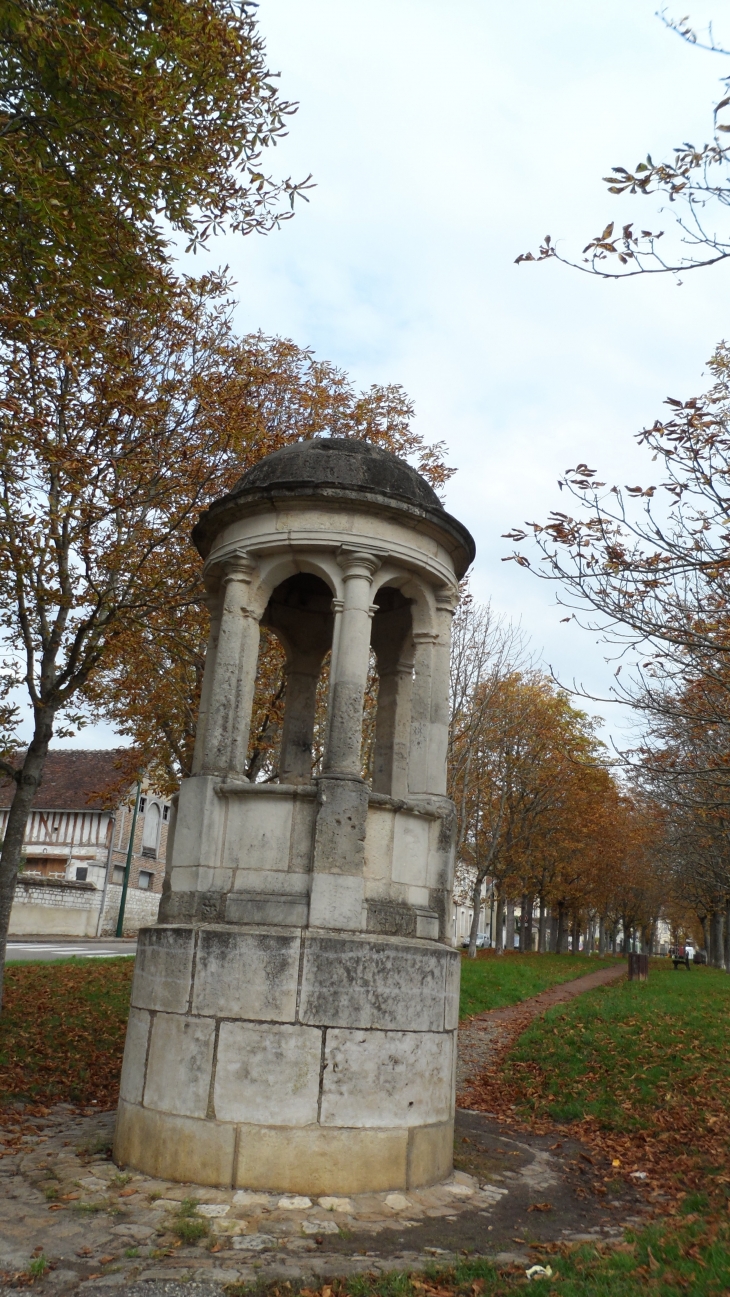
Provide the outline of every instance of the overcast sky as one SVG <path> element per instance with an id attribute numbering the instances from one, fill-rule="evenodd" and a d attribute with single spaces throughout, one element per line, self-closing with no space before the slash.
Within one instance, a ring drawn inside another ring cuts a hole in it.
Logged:
<path id="1" fill-rule="evenodd" d="M 316 186 L 293 220 L 270 237 L 218 238 L 211 262 L 229 265 L 237 283 L 239 329 L 287 336 L 350 371 L 358 384 L 400 381 L 415 401 L 418 429 L 428 439 L 445 439 L 456 472 L 445 501 L 477 539 L 473 591 L 524 625 L 536 649 L 564 680 L 577 676 L 596 691 L 607 688 L 613 669 L 603 662 L 608 650 L 574 625 L 561 625 L 553 588 L 501 559 L 512 547 L 500 534 L 562 506 L 556 479 L 567 467 L 585 459 L 610 483 L 648 482 L 654 471 L 632 436 L 661 413 L 665 395 L 686 397 L 702 390 L 704 363 L 727 329 L 728 266 L 693 273 L 679 287 L 670 276 L 605 283 L 554 264 L 515 266 L 514 259 L 549 233 L 567 251 L 577 251 L 611 219 L 670 227 L 654 201 L 609 198 L 600 179 L 613 164 L 635 165 L 647 151 L 662 159 L 681 141 L 705 142 L 727 60 L 688 48 L 655 17 L 656 0 L 619 0 L 610 7 L 580 0 L 499 0 L 260 0 L 259 19 L 283 96 L 300 102 L 288 139 L 265 160 L 269 173 L 302 178 L 312 171 Z M 727 0 L 691 11 L 698 23 L 711 17 L 730 34 Z M 84 746 L 112 740 L 102 729 L 81 734 Z"/>

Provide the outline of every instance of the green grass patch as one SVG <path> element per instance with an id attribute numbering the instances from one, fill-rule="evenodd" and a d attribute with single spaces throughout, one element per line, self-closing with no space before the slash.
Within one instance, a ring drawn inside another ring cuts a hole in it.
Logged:
<path id="1" fill-rule="evenodd" d="M 572 980 L 616 963 L 614 958 L 599 959 L 595 956 L 509 953 L 497 957 L 492 950 L 479 951 L 475 960 L 470 960 L 466 952 L 462 957 L 460 1011 L 460 1018 L 514 1004 L 538 994 L 553 985 Z"/>
<path id="2" fill-rule="evenodd" d="M 523 1086 L 522 1107 L 533 1116 L 546 1116 L 562 1122 L 592 1117 L 605 1129 L 625 1133 L 664 1124 L 668 1110 L 684 1111 L 690 1105 L 698 1123 L 717 1124 L 717 1116 L 704 1109 L 730 1111 L 730 1035 L 726 1029 L 730 1006 L 730 976 L 705 967 L 674 971 L 668 961 L 652 961 L 648 983 L 626 981 L 590 992 L 570 1004 L 550 1010 L 522 1034 L 505 1062 L 505 1078 Z"/>
<path id="3" fill-rule="evenodd" d="M 101 1109 L 116 1105 L 134 962 L 123 957 L 107 960 L 71 960 L 60 963 L 16 963 L 6 968 L 3 1012 L 0 1018 L 0 1106 L 19 1101 L 41 1105 L 63 1102 L 97 1105 Z"/>
<path id="4" fill-rule="evenodd" d="M 183 1242 L 190 1244 L 198 1243 L 208 1235 L 210 1226 L 206 1218 L 197 1215 L 197 1210 L 198 1203 L 196 1199 L 184 1199 L 180 1204 L 178 1212 L 176 1216 L 169 1226 L 170 1231 L 180 1237 Z"/>
<path id="5" fill-rule="evenodd" d="M 535 1297 L 632 1297 L 647 1289 L 657 1297 L 722 1297 L 730 1287 L 730 1226 L 705 1219 L 679 1225 L 673 1223 L 653 1226 L 636 1234 L 629 1234 L 619 1248 L 556 1245 L 547 1249 L 532 1248 L 529 1265 L 538 1264 L 552 1269 L 552 1276 L 532 1278 L 528 1291 Z M 485 1258 L 467 1258 L 453 1268 L 435 1267 L 424 1274 L 395 1271 L 381 1275 L 371 1273 L 330 1280 L 318 1289 L 278 1280 L 247 1285 L 231 1285 L 226 1289 L 227 1297 L 282 1297 L 283 1293 L 308 1297 L 506 1297 L 526 1290 L 526 1265 L 499 1267 Z"/>

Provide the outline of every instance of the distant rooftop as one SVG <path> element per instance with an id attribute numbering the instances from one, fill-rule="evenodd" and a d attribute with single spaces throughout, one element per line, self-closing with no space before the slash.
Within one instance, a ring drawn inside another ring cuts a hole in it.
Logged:
<path id="1" fill-rule="evenodd" d="M 32 806 L 37 810 L 106 810 L 113 804 L 118 804 L 121 772 L 118 764 L 122 749 L 83 750 L 79 749 L 50 749 L 46 760 L 42 783 Z M 0 784 L 0 810 L 9 807 L 14 794 L 14 783 L 8 779 L 1 779 Z"/>

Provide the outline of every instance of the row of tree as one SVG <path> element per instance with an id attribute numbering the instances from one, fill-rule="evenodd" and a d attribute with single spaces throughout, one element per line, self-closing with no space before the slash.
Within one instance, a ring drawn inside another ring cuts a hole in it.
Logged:
<path id="1" fill-rule="evenodd" d="M 473 906 L 470 952 L 475 955 L 482 893 L 486 882 L 496 896 L 496 948 L 501 953 L 505 906 L 517 901 L 526 917 L 521 936 L 522 944 L 531 949 L 531 915 L 538 910 L 538 950 L 547 949 L 547 916 L 555 916 L 553 947 L 565 951 L 571 931 L 575 950 L 578 936 L 594 918 L 603 940 L 620 929 L 625 940 L 639 929 L 645 942 L 663 911 L 665 860 L 661 811 L 656 801 L 637 788 L 629 792 L 618 783 L 593 719 L 572 705 L 564 692 L 527 659 L 521 638 L 466 594 L 455 618 L 452 668 L 451 793 L 458 810 L 457 893 Z"/>

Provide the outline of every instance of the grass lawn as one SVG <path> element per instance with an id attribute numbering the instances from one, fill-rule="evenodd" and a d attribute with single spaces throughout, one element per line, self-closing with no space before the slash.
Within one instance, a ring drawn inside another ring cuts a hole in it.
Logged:
<path id="1" fill-rule="evenodd" d="M 615 963 L 615 958 L 599 959 L 595 956 L 511 953 L 497 957 L 492 950 L 479 951 L 475 960 L 470 960 L 466 954 L 462 955 L 460 1014 L 461 1019 L 477 1013 L 514 1004 L 538 994 L 554 984 L 566 982 Z"/>
<path id="2" fill-rule="evenodd" d="M 591 1143 L 620 1174 L 642 1171 L 658 1193 L 697 1192 L 699 1209 L 706 1198 L 725 1207 L 730 1198 L 730 1035 L 727 1028 L 730 1006 L 730 976 L 702 966 L 674 971 L 668 961 L 654 960 L 647 984 L 624 981 L 586 994 L 570 1004 L 554 1008 L 532 1024 L 484 1079 L 479 1104 L 548 1131 L 555 1122 L 569 1125 L 573 1133 Z"/>
<path id="3" fill-rule="evenodd" d="M 134 961 L 130 958 L 106 960 L 74 959 L 60 962 L 11 964 L 6 968 L 4 1006 L 0 1021 L 0 1107 L 18 1101 L 42 1106 L 61 1101 L 109 1108 L 116 1104 Z"/>

